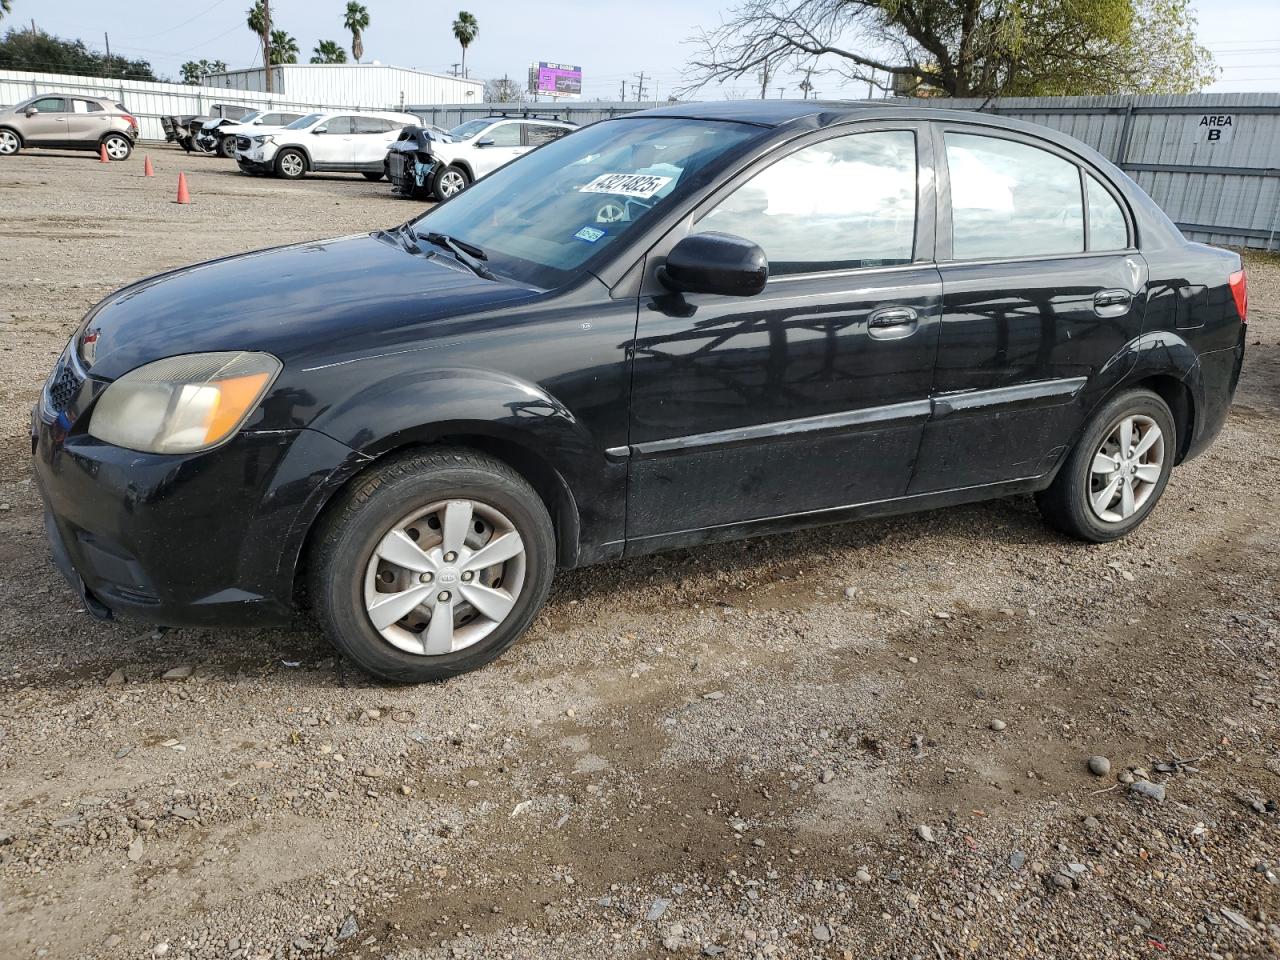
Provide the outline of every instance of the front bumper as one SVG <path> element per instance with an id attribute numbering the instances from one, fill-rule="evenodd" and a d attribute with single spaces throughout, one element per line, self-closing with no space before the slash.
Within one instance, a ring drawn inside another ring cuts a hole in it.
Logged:
<path id="1" fill-rule="evenodd" d="M 306 533 L 327 497 L 354 469 L 360 458 L 345 445 L 311 429 L 243 432 L 213 451 L 188 455 L 149 455 L 103 443 L 83 431 L 88 410 L 53 414 L 46 395 L 32 412 L 31 436 L 35 478 L 46 509 L 46 528 L 55 562 L 95 615 L 123 614 L 170 626 L 255 626 L 287 623 L 293 614 L 294 575 Z"/>
<path id="2" fill-rule="evenodd" d="M 237 162 L 239 167 L 243 172 L 255 174 L 269 174 L 275 171 L 272 162 L 256 159 L 251 159 L 242 154 L 237 154 Z"/>
<path id="3" fill-rule="evenodd" d="M 436 167 L 436 160 L 429 158 L 424 159 L 416 152 L 399 151 L 393 150 L 388 152 L 387 165 L 393 194 L 405 197 L 414 197 L 423 193 L 428 189 L 431 177 Z"/>

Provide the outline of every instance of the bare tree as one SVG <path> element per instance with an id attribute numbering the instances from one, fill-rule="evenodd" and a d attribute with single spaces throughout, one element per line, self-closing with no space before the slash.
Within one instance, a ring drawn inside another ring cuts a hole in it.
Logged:
<path id="1" fill-rule="evenodd" d="M 524 89 L 517 81 L 510 79 L 507 75 L 500 78 L 485 81 L 483 95 L 484 101 L 491 103 L 516 103 L 523 102 L 525 98 Z"/>

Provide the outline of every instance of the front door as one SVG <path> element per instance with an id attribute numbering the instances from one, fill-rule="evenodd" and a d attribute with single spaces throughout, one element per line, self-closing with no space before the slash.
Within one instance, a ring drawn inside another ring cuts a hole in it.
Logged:
<path id="1" fill-rule="evenodd" d="M 477 138 L 476 147 L 471 158 L 476 179 L 485 176 L 529 149 L 523 144 L 522 124 L 515 120 L 500 122 L 485 131 Z"/>
<path id="2" fill-rule="evenodd" d="M 1056 465 L 1098 397 L 1097 375 L 1140 333 L 1147 293 L 1146 263 L 1133 247 L 1130 223 L 1119 196 L 1074 157 L 1002 130 L 999 135 L 960 125 L 941 128 L 946 173 L 940 197 L 939 257 L 944 296 L 933 418 L 926 427 L 912 494 L 1039 477 Z"/>
<path id="3" fill-rule="evenodd" d="M 31 145 L 52 146 L 61 146 L 69 142 L 68 124 L 70 113 L 67 98 L 54 96 L 42 98 L 29 105 L 27 109 L 34 107 L 37 112 L 22 119 L 23 142 Z"/>
<path id="4" fill-rule="evenodd" d="M 905 123 L 865 132 L 821 135 L 743 174 L 693 216 L 689 230 L 730 232 L 758 243 L 768 255 L 771 276 L 764 292 L 750 298 L 659 292 L 641 298 L 633 372 L 627 534 L 629 550 L 638 552 L 666 542 L 732 536 L 734 526 L 898 497 L 905 493 L 930 401 L 941 301 L 941 281 L 932 260 L 934 196 L 931 176 L 918 176 L 918 165 L 929 170 L 928 126 Z"/>
<path id="5" fill-rule="evenodd" d="M 341 170 L 350 169 L 353 163 L 354 151 L 354 123 L 357 118 L 350 116 L 336 116 L 323 123 L 316 129 L 310 149 L 313 168 L 320 170 Z"/>

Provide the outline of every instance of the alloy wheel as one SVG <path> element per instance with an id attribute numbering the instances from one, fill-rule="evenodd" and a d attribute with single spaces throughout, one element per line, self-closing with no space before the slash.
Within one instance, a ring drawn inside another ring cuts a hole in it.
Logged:
<path id="1" fill-rule="evenodd" d="M 466 181 L 462 174 L 456 171 L 446 171 L 441 178 L 439 188 L 442 198 L 448 198 L 466 188 Z"/>
<path id="2" fill-rule="evenodd" d="M 481 641 L 503 622 L 515 606 L 525 582 L 527 549 L 519 532 L 505 514 L 488 504 L 471 500 L 447 500 L 414 511 L 390 528 L 378 542 L 367 564 L 364 585 L 365 609 L 371 623 L 387 642 L 408 654 L 438 656 L 460 651 Z"/>
<path id="3" fill-rule="evenodd" d="M 109 137 L 104 143 L 107 154 L 112 160 L 125 160 L 129 154 L 130 150 L 128 143 L 122 137 Z"/>
<path id="4" fill-rule="evenodd" d="M 0 130 L 0 155 L 9 155 L 17 152 L 19 148 L 19 142 L 17 136 L 9 130 Z"/>
<path id="5" fill-rule="evenodd" d="M 304 171 L 304 165 L 301 157 L 296 154 L 290 153 L 281 158 L 280 164 L 282 170 L 288 177 L 296 177 L 301 176 Z"/>
<path id="6" fill-rule="evenodd" d="M 1090 465 L 1089 503 L 1094 514 L 1105 523 L 1120 523 L 1129 519 L 1146 504 L 1158 487 L 1163 471 L 1166 449 L 1164 436 L 1156 421 L 1147 416 L 1131 415 L 1121 419 L 1109 432 L 1096 452 Z"/>

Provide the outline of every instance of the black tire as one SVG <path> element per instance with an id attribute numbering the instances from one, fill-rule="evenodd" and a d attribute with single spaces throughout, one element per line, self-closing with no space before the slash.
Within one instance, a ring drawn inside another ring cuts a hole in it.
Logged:
<path id="1" fill-rule="evenodd" d="M 301 179 L 305 174 L 308 165 L 306 157 L 301 151 L 291 148 L 287 148 L 280 151 L 276 156 L 274 166 L 276 175 L 282 178 L 292 180 Z M 286 158 L 294 157 L 298 161 L 296 165 L 288 164 Z M 286 164 L 296 172 L 289 172 L 285 170 Z"/>
<path id="2" fill-rule="evenodd" d="M 1049 488 L 1036 494 L 1037 505 L 1045 521 L 1063 533 L 1086 542 L 1103 543 L 1119 539 L 1141 524 L 1152 511 L 1163 493 L 1171 473 L 1179 441 L 1173 415 L 1162 398 L 1150 390 L 1135 389 L 1121 393 L 1106 403 L 1089 421 L 1079 440 Z M 1141 416 L 1154 421 L 1163 436 L 1163 452 L 1159 475 L 1144 502 L 1127 518 L 1111 522 L 1105 521 L 1096 514 L 1089 501 L 1094 458 L 1107 438 L 1126 417 Z"/>
<path id="3" fill-rule="evenodd" d="M 217 152 L 221 157 L 229 159 L 234 159 L 236 155 L 236 136 L 225 136 L 220 139 Z"/>
<path id="4" fill-rule="evenodd" d="M 0 130 L 0 137 L 3 137 L 3 142 L 0 146 L 0 156 L 12 156 L 17 154 L 21 151 L 23 144 L 21 135 L 15 130 L 4 128 Z"/>
<path id="5" fill-rule="evenodd" d="M 478 668 L 496 658 L 525 631 L 544 603 L 556 568 L 555 531 L 544 503 L 527 481 L 503 462 L 464 448 L 421 449 L 370 468 L 326 511 L 312 549 L 308 586 L 311 608 L 334 645 L 365 671 L 385 680 L 402 684 L 438 681 Z M 365 608 L 364 587 L 367 565 L 382 537 L 406 516 L 435 502 L 461 498 L 493 507 L 510 519 L 524 543 L 525 577 L 514 606 L 490 633 L 463 650 L 432 656 L 408 653 L 391 644 L 374 626 Z"/>
<path id="6" fill-rule="evenodd" d="M 447 176 L 459 176 L 462 181 L 462 188 L 454 191 L 449 196 L 455 195 L 468 187 L 471 183 L 472 179 L 465 168 L 455 164 L 451 164 L 437 170 L 432 176 L 430 188 L 432 194 L 438 201 L 443 201 L 449 198 L 442 191 L 442 183 Z"/>
<path id="7" fill-rule="evenodd" d="M 121 134 L 112 133 L 104 136 L 100 142 L 102 146 L 107 148 L 109 160 L 117 161 L 127 161 L 131 155 L 134 146 L 129 139 Z M 123 156 L 111 156 L 111 150 L 123 151 Z"/>
<path id="8" fill-rule="evenodd" d="M 376 172 L 372 171 L 363 171 L 362 176 L 367 180 L 373 182 L 377 182 L 382 180 L 386 174 L 385 170 Z"/>

